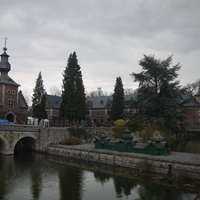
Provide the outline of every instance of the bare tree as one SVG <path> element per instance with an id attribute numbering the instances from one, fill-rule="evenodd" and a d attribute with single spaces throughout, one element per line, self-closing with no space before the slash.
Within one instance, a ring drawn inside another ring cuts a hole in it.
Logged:
<path id="1" fill-rule="evenodd" d="M 97 90 L 94 90 L 90 92 L 86 92 L 86 95 L 90 97 L 103 96 L 108 96 L 108 92 L 107 91 L 103 91 L 100 86 L 99 88 L 98 86 Z"/>
<path id="2" fill-rule="evenodd" d="M 49 90 L 49 93 L 52 94 L 50 95 L 61 96 L 61 92 L 62 93 L 60 88 L 56 86 L 52 86 Z"/>
<path id="3" fill-rule="evenodd" d="M 133 88 L 125 88 L 124 90 L 124 94 L 127 95 L 131 95 L 135 94 L 135 92 Z"/>
<path id="4" fill-rule="evenodd" d="M 194 95 L 197 94 L 197 93 L 200 88 L 200 79 L 197 79 L 195 82 L 188 84 L 181 89 L 185 90 L 186 93 L 190 95 Z"/>
<path id="5" fill-rule="evenodd" d="M 103 96 L 103 92 L 100 86 L 99 88 L 98 86 L 97 91 L 97 96 Z"/>

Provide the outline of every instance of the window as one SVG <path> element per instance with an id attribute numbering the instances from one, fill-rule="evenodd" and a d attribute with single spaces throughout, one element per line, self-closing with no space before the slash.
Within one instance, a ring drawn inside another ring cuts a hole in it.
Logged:
<path id="1" fill-rule="evenodd" d="M 21 114 L 20 119 L 21 124 L 23 121 L 23 116 Z"/>
<path id="2" fill-rule="evenodd" d="M 104 119 L 102 118 L 100 118 L 99 121 L 99 123 L 103 124 L 104 123 Z"/>
<path id="3" fill-rule="evenodd" d="M 14 96 L 16 94 L 15 90 L 13 90 L 12 93 Z"/>
<path id="4" fill-rule="evenodd" d="M 12 92 L 9 90 L 7 90 L 7 94 L 10 94 Z"/>
<path id="5" fill-rule="evenodd" d="M 13 104 L 14 100 L 10 99 L 8 101 L 8 107 L 13 107 Z"/>

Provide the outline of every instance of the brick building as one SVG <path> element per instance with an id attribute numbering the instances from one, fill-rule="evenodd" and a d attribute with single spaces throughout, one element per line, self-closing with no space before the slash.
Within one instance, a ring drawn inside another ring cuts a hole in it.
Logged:
<path id="1" fill-rule="evenodd" d="M 94 123 L 98 122 L 101 124 L 107 124 L 109 118 L 112 105 L 113 96 L 97 96 L 95 97 L 87 97 L 86 106 L 87 104 L 87 113 L 86 117 L 90 122 Z M 136 113 L 136 108 L 132 106 L 128 103 L 126 103 L 126 105 L 124 109 L 124 113 L 132 113 L 132 114 Z M 128 102 L 132 100 L 136 100 L 136 94 L 132 94 L 134 95 L 125 95 L 124 98 L 125 102 Z M 126 119 L 126 116 L 123 116 L 124 119 Z"/>
<path id="2" fill-rule="evenodd" d="M 110 125 L 108 124 L 107 124 L 111 109 L 112 105 L 112 96 L 97 96 L 93 97 L 86 97 L 86 104 L 87 108 L 86 119 L 84 120 L 88 121 L 90 126 L 97 122 L 101 123 L 99 124 L 103 124 Z M 191 96 L 184 94 L 180 94 L 179 98 L 179 104 L 178 109 L 183 109 L 186 111 L 185 116 L 185 122 L 189 124 L 193 124 L 200 123 L 200 89 L 197 94 L 195 96 Z M 46 102 L 46 109 L 48 117 L 50 121 L 50 125 L 55 126 L 64 126 L 68 125 L 66 120 L 59 119 L 59 110 L 62 99 L 61 97 L 52 95 L 47 95 Z M 123 119 L 129 119 L 131 115 L 132 116 L 137 112 L 137 108 L 132 105 L 128 103 L 126 103 L 125 109 L 124 110 L 124 114 Z M 125 95 L 124 97 L 126 102 L 130 102 L 132 100 L 136 100 L 136 94 L 132 94 L 134 95 Z"/>
<path id="3" fill-rule="evenodd" d="M 9 56 L 6 52 L 7 50 L 6 45 L 3 49 L 4 52 L 0 55 L 1 59 L 0 64 L 0 119 L 3 120 L 8 120 L 10 124 L 11 123 L 26 123 L 28 106 L 21 91 L 17 91 L 20 85 L 13 80 L 13 79 L 8 76 L 8 72 L 11 70 L 11 66 L 9 62 Z"/>
<path id="4" fill-rule="evenodd" d="M 185 122 L 188 124 L 199 124 L 200 122 L 200 89 L 197 94 L 193 96 L 192 96 L 185 94 L 180 94 L 179 100 L 180 106 L 179 104 L 179 109 L 184 109 L 185 111 Z"/>
<path id="5" fill-rule="evenodd" d="M 107 124 L 112 104 L 112 96 L 97 96 L 95 97 L 86 97 L 86 104 L 87 108 L 86 119 L 85 119 L 90 126 L 98 122 L 101 124 L 109 125 Z M 46 98 L 46 109 L 48 118 L 50 121 L 50 125 L 53 126 L 64 126 L 68 125 L 66 120 L 59 119 L 59 110 L 62 100 L 62 98 L 58 96 L 51 95 L 47 95 Z M 127 104 L 124 111 L 126 112 L 133 113 L 133 115 L 136 111 L 136 109 Z M 134 95 L 124 95 L 125 101 L 134 100 L 136 97 L 135 93 Z"/>

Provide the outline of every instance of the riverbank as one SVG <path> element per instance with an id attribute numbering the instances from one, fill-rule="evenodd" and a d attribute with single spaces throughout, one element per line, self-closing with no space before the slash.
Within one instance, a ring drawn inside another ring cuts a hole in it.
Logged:
<path id="1" fill-rule="evenodd" d="M 95 149 L 93 144 L 87 144 L 71 146 L 56 144 L 58 145 L 52 145 L 48 146 L 46 150 L 48 154 L 56 155 L 88 161 L 106 164 L 123 167 L 129 167 L 127 168 L 137 169 L 141 171 L 146 171 L 170 175 L 181 176 L 188 177 L 194 179 L 200 179 L 200 155 L 198 154 L 183 153 L 177 152 L 171 152 L 171 155 L 165 156 L 153 156 L 144 154 L 132 153 L 119 152 L 115 151 L 100 149 Z"/>
<path id="2" fill-rule="evenodd" d="M 140 184 L 147 184 L 160 186 L 166 188 L 171 188 L 181 190 L 198 194 L 199 192 L 200 184 L 200 180 L 192 180 L 182 179 L 182 177 L 178 177 L 170 176 L 164 174 L 148 173 L 140 173 L 140 171 L 134 169 L 121 167 L 119 166 L 109 165 L 100 163 L 81 160 L 69 158 L 62 156 L 61 156 L 46 154 L 45 157 L 49 162 L 56 163 L 64 165 L 71 166 L 76 168 L 80 168 L 84 170 L 88 170 L 98 174 L 101 173 L 105 175 L 106 177 L 108 176 L 119 177 L 122 179 L 126 179 L 127 178 Z"/>

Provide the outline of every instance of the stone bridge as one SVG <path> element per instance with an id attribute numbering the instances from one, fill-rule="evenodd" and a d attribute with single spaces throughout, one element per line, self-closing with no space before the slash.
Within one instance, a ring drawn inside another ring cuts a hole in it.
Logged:
<path id="1" fill-rule="evenodd" d="M 68 134 L 68 132 L 67 128 L 44 128 L 40 126 L 20 125 L 0 125 L 0 154 L 8 155 L 13 154 L 14 154 L 15 150 L 19 148 L 27 149 L 36 151 L 45 152 L 49 144 L 57 144 L 70 134 Z"/>

